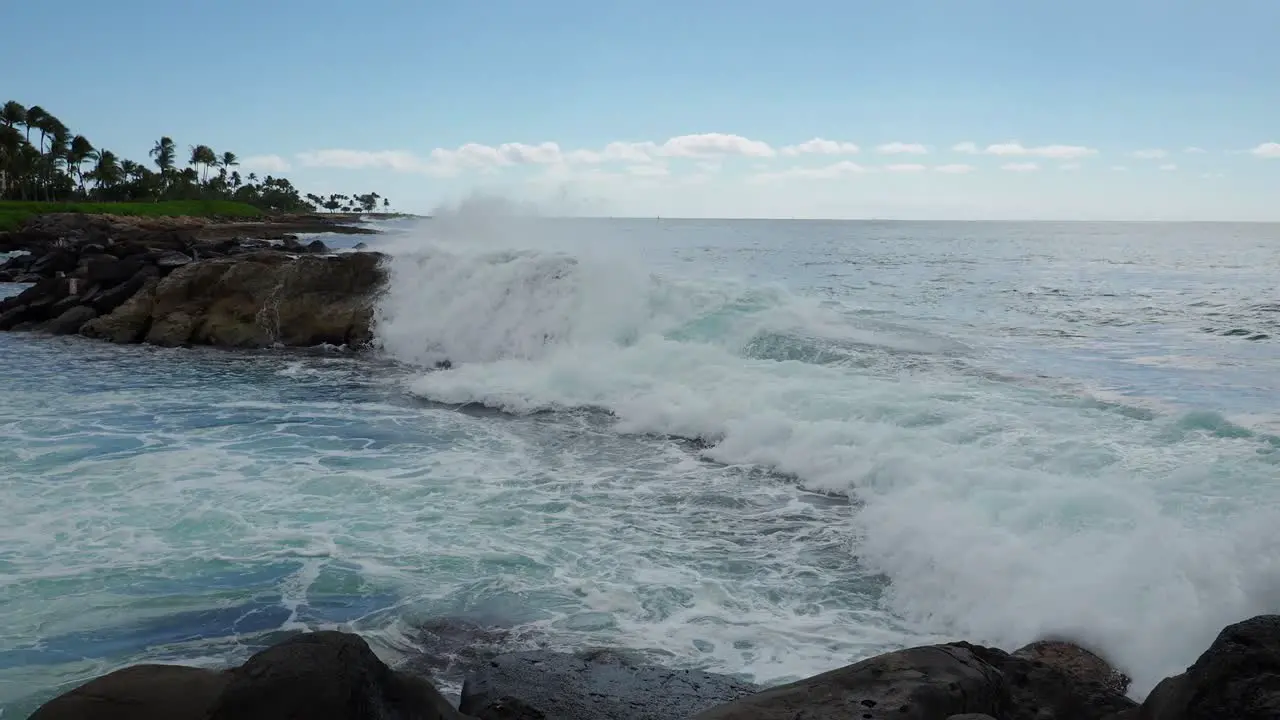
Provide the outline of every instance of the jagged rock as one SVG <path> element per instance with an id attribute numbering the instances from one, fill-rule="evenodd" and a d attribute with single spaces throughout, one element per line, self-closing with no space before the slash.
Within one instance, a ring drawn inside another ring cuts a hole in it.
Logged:
<path id="1" fill-rule="evenodd" d="M 351 254 L 337 257 L 294 257 L 278 252 L 261 252 L 250 255 L 202 261 L 176 269 L 157 286 L 147 343 L 169 346 L 192 344 L 231 347 L 266 347 L 278 343 L 288 346 L 339 345 L 363 345 L 371 339 L 372 300 L 385 278 L 380 264 L 381 256 L 370 254 Z"/>
<path id="2" fill-rule="evenodd" d="M 541 718 L 560 720 L 652 720 L 688 717 L 699 711 L 753 692 L 759 688 L 731 677 L 693 670 L 677 670 L 640 662 L 634 655 L 611 650 L 595 650 L 575 654 L 537 651 L 499 655 L 467 677 L 463 687 L 460 710 L 482 720 L 534 720 Z"/>
<path id="3" fill-rule="evenodd" d="M 13 330 L 22 323 L 26 321 L 26 316 L 28 311 L 26 305 L 21 305 L 0 310 L 0 331 L 6 331 Z"/>
<path id="4" fill-rule="evenodd" d="M 1055 640 L 1041 640 L 1025 646 L 1013 652 L 1013 657 L 1037 663 L 1044 663 L 1083 683 L 1095 683 L 1118 695 L 1124 695 L 1129 689 L 1131 678 L 1115 669 L 1105 660 L 1096 654 L 1071 642 Z"/>
<path id="5" fill-rule="evenodd" d="M 76 253 L 63 249 L 55 249 L 38 258 L 29 268 L 31 273 L 43 276 L 51 276 L 58 273 L 71 272 L 76 269 L 78 262 L 78 257 Z"/>
<path id="6" fill-rule="evenodd" d="M 378 659 L 362 638 L 348 633 L 324 631 L 298 635 L 253 656 L 241 667 L 231 670 L 228 685 L 214 702 L 208 716 L 209 720 L 277 720 L 285 718 L 306 718 L 310 720 L 460 720 L 464 717 L 426 680 L 394 672 Z"/>
<path id="7" fill-rule="evenodd" d="M 125 281 L 134 276 L 144 265 L 143 259 L 139 257 L 133 257 L 126 259 L 117 259 L 108 255 L 105 259 L 90 260 L 83 277 L 91 283 L 106 286 L 115 285 Z"/>
<path id="8" fill-rule="evenodd" d="M 77 305 L 58 315 L 45 326 L 45 331 L 58 335 L 78 334 L 83 325 L 97 317 L 97 312 L 92 308 L 81 305 Z"/>
<path id="9" fill-rule="evenodd" d="M 306 245 L 305 250 L 311 253 L 325 253 L 329 252 L 329 248 L 323 241 L 316 239 Z"/>
<path id="10" fill-rule="evenodd" d="M 810 678 L 764 691 L 698 714 L 696 720 L 790 720 L 799 717 L 814 720 L 844 720 L 848 718 L 863 718 L 867 720 L 935 720 L 955 714 L 984 713 L 1005 719 L 1011 703 L 1008 682 L 1001 672 L 977 656 L 970 648 L 953 644 L 912 648 L 882 655 Z"/>
<path id="11" fill-rule="evenodd" d="M 158 277 L 160 273 L 155 267 L 145 266 L 127 280 L 115 286 L 106 288 L 100 288 L 85 298 L 84 303 L 92 306 L 101 314 L 111 312 L 131 298 L 150 280 Z"/>
<path id="12" fill-rule="evenodd" d="M 254 655 L 241 666 L 224 671 L 161 665 L 140 665 L 108 674 L 54 699 L 37 709 L 29 720 L 381 720 L 465 720 L 427 681 L 393 671 L 377 658 L 362 638 L 348 633 L 325 631 L 296 635 Z"/>
<path id="13" fill-rule="evenodd" d="M 152 310 L 157 279 L 145 280 L 142 287 L 112 312 L 89 321 L 79 331 L 82 336 L 106 340 L 120 344 L 141 342 L 150 328 Z"/>
<path id="14" fill-rule="evenodd" d="M 1155 687 L 1145 700 L 1138 715 L 1141 720 L 1273 720 L 1280 717 L 1280 615 L 1262 615 L 1228 626 L 1222 630 L 1207 650 L 1183 673 L 1164 680 Z"/>
<path id="15" fill-rule="evenodd" d="M 183 266 L 192 262 L 192 258 L 182 252 L 174 251 L 167 251 L 161 253 L 154 258 L 154 264 L 163 269 L 169 269 Z"/>

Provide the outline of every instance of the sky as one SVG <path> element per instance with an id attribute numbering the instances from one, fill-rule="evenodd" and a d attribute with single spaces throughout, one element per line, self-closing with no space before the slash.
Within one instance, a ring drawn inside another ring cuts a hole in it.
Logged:
<path id="1" fill-rule="evenodd" d="M 169 134 L 182 149 L 198 143 L 239 154 L 243 171 L 287 175 L 303 192 L 381 193 L 401 211 L 426 212 L 479 193 L 524 200 L 554 213 L 631 216 L 992 219 L 1280 220 L 1280 3 L 1275 0 L 786 0 L 485 0 L 223 0 L 185 5 L 161 0 L 64 0 L 58 3 L 0 0 L 0 16 L 10 28 L 0 49 L 0 99 L 40 105 L 99 146 L 140 161 L 157 138 Z"/>

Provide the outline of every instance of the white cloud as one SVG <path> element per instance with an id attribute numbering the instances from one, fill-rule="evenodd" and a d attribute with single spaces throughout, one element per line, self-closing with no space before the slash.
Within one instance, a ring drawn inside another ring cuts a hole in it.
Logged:
<path id="1" fill-rule="evenodd" d="M 1169 153 L 1165 149 L 1146 149 L 1134 151 L 1128 154 L 1136 159 L 1151 160 L 1162 159 L 1167 157 Z"/>
<path id="2" fill-rule="evenodd" d="M 1016 163 L 1008 163 L 1001 166 L 1002 170 L 1013 172 L 1033 172 L 1038 170 L 1039 168 L 1038 164 L 1033 162 L 1020 162 Z"/>
<path id="3" fill-rule="evenodd" d="M 1195 146 L 1189 146 L 1184 148 L 1183 152 L 1189 154 L 1204 154 L 1207 152 L 1205 149 Z"/>
<path id="4" fill-rule="evenodd" d="M 934 170 L 938 172 L 950 174 L 966 174 L 971 172 L 975 169 L 972 165 L 964 164 L 947 164 L 935 167 Z"/>
<path id="5" fill-rule="evenodd" d="M 701 173 L 708 174 L 712 174 L 720 172 L 723 166 L 720 161 L 698 161 L 695 165 Z"/>
<path id="6" fill-rule="evenodd" d="M 1098 150 L 1084 146 L 1056 144 L 1032 147 L 1026 147 L 1016 141 L 988 145 L 984 153 L 1000 156 L 1031 156 L 1055 159 L 1073 159 L 1085 157 L 1097 154 Z"/>
<path id="7" fill-rule="evenodd" d="M 1082 168 L 1082 164 L 1077 162 L 1072 162 L 1070 163 L 1065 163 L 1060 166 L 1060 170 L 1065 171 L 1077 171 Z"/>
<path id="8" fill-rule="evenodd" d="M 920 155 L 927 154 L 928 150 L 924 145 L 915 143 L 891 142 L 876 146 L 876 152 L 883 154 L 909 154 Z"/>
<path id="9" fill-rule="evenodd" d="M 891 164 L 884 167 L 886 171 L 898 173 L 904 173 L 921 172 L 927 169 L 925 165 L 912 163 L 906 163 L 902 164 Z"/>
<path id="10" fill-rule="evenodd" d="M 776 156 L 774 149 L 766 143 L 749 139 L 738 135 L 718 133 L 706 133 L 673 137 L 667 140 L 659 149 L 661 155 L 669 157 L 702 158 L 720 156 L 768 157 Z"/>
<path id="11" fill-rule="evenodd" d="M 1159 171 L 1170 172 L 1175 171 L 1179 168 L 1175 163 L 1167 163 L 1159 166 Z"/>
<path id="12" fill-rule="evenodd" d="M 829 180 L 869 172 L 868 168 L 849 161 L 841 161 L 830 165 L 814 168 L 797 167 L 775 172 L 761 172 L 748 177 L 749 181 L 757 183 L 775 182 L 795 179 L 806 180 Z"/>
<path id="13" fill-rule="evenodd" d="M 1041 146 L 1027 147 L 1016 141 L 1011 141 L 993 144 L 980 148 L 975 142 L 967 141 L 956 144 L 951 148 L 955 152 L 970 154 L 986 154 L 1004 157 L 1018 157 L 1022 156 L 1039 157 L 1055 159 L 1072 159 L 1081 158 L 1097 154 L 1097 150 L 1086 146 L 1055 144 Z"/>
<path id="14" fill-rule="evenodd" d="M 587 150 L 576 150 L 569 153 L 566 157 L 568 161 L 574 163 L 595 164 L 614 161 L 629 162 L 646 162 L 651 161 L 658 150 L 658 145 L 651 142 L 614 141 L 608 144 L 601 151 Z"/>
<path id="15" fill-rule="evenodd" d="M 1265 142 L 1249 150 L 1249 153 L 1257 157 L 1262 158 L 1273 159 L 1280 158 L 1280 143 L 1274 142 Z"/>
<path id="16" fill-rule="evenodd" d="M 795 156 L 805 154 L 836 155 L 847 154 L 857 154 L 860 150 L 859 146 L 853 143 L 815 138 L 799 144 L 783 147 L 780 152 L 786 156 Z"/>
<path id="17" fill-rule="evenodd" d="M 285 172 L 291 169 L 291 163 L 281 156 L 272 154 L 247 157 L 240 162 L 242 167 L 252 171 L 258 171 L 270 173 L 274 173 Z"/>
<path id="18" fill-rule="evenodd" d="M 426 165 L 414 155 L 406 151 L 362 151 L 342 149 L 328 149 L 298 153 L 296 158 L 301 165 L 309 167 L 322 167 L 352 169 L 386 169 L 402 172 L 418 172 L 426 170 Z"/>

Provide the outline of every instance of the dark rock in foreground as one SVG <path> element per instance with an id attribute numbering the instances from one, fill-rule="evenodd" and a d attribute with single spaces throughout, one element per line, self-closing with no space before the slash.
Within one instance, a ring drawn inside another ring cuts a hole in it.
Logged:
<path id="1" fill-rule="evenodd" d="M 574 654 L 538 651 L 500 655 L 470 675 L 463 686 L 460 710 L 482 720 L 665 720 L 690 717 L 700 711 L 755 692 L 759 687 L 730 677 L 694 670 L 677 670 L 640 662 L 635 654 L 612 650 L 593 650 Z"/>
<path id="2" fill-rule="evenodd" d="M 1149 694 L 1138 716 L 1142 720 L 1274 720 L 1280 717 L 1280 615 L 1264 615 L 1231 625 L 1222 630 L 1210 647 L 1184 673 L 1164 680 Z"/>
<path id="3" fill-rule="evenodd" d="M 144 664 L 105 675 L 46 703 L 31 716 L 33 720 L 233 720 L 266 720 L 270 718 L 447 720 L 685 720 L 1273 720 L 1280 717 L 1280 615 L 1258 617 L 1227 627 L 1189 670 L 1158 685 L 1141 707 L 1119 691 L 1126 679 L 1095 654 L 1064 641 L 1040 641 L 1012 653 L 962 642 L 911 648 L 882 655 L 800 681 L 763 690 L 727 676 L 647 665 L 626 651 L 600 650 L 571 654 L 540 651 L 495 655 L 466 678 L 458 711 L 423 678 L 386 667 L 357 635 L 321 631 L 292 637 L 253 656 L 243 666 L 223 671 Z"/>
<path id="4" fill-rule="evenodd" d="M 31 720 L 434 720 L 459 720 L 463 717 L 424 679 L 395 672 L 379 660 L 359 636 L 336 632 L 320 632 L 298 635 L 252 656 L 244 665 L 222 672 L 181 666 L 149 665 L 135 666 L 103 676 L 46 703 L 31 716 Z"/>

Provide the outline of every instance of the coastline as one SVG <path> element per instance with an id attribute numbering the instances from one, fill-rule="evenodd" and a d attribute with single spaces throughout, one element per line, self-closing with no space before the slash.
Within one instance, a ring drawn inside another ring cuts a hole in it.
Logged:
<path id="1" fill-rule="evenodd" d="M 1276 717 L 1280 696 L 1280 615 L 1261 615 L 1228 626 L 1184 673 L 1164 679 L 1141 703 L 1125 695 L 1129 679 L 1091 651 L 1064 640 L 1040 641 L 1011 652 L 960 641 L 883 653 L 797 682 L 764 688 L 727 676 L 648 664 L 631 652 L 603 648 L 585 649 L 575 653 L 536 651 L 483 656 L 468 670 L 457 708 L 435 686 L 428 670 L 388 667 L 359 635 L 335 630 L 296 633 L 261 651 L 236 668 L 213 669 L 174 665 L 135 665 L 101 676 L 46 702 L 30 716 L 32 720 L 110 720 L 123 717 L 168 719 L 301 717 L 339 720 L 386 717 L 444 720 L 790 720 L 890 720 L 1260 720 Z"/>

